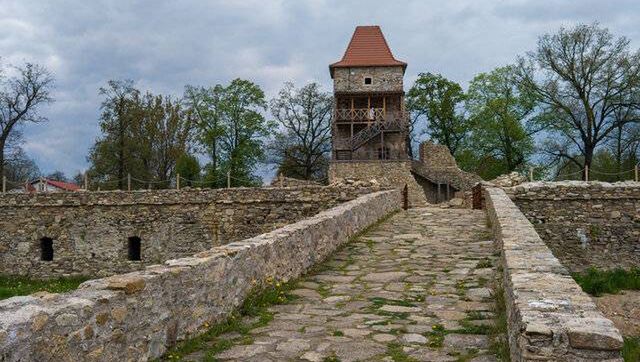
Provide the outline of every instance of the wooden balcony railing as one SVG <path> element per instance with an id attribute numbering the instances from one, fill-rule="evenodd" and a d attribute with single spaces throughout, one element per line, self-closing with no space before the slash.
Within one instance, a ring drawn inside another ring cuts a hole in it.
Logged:
<path id="1" fill-rule="evenodd" d="M 334 113 L 334 119 L 338 121 L 362 121 L 364 122 L 368 121 L 383 120 L 385 112 L 382 108 L 372 108 L 368 109 L 364 108 L 360 108 L 358 109 L 336 109 Z"/>
<path id="2" fill-rule="evenodd" d="M 402 111 L 391 111 L 380 108 L 371 108 L 369 109 L 363 108 L 357 109 L 335 109 L 334 114 L 334 120 L 338 122 L 363 122 L 386 121 L 393 119 L 403 120 L 408 118 L 408 112 Z"/>

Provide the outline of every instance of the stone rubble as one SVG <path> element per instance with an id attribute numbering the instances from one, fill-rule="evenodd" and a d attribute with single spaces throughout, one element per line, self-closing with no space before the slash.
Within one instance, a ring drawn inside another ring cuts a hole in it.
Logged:
<path id="1" fill-rule="evenodd" d="M 514 171 L 510 173 L 501 175 L 494 179 L 488 182 L 497 187 L 511 187 L 519 185 L 527 182 L 527 178 L 519 173 Z"/>

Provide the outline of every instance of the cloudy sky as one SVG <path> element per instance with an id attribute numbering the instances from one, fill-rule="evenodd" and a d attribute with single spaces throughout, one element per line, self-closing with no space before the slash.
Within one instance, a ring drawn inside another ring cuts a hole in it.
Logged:
<path id="1" fill-rule="evenodd" d="M 0 0 L 0 57 L 3 64 L 20 64 L 27 61 L 43 64 L 52 71 L 56 80 L 55 103 L 43 110 L 50 122 L 25 128 L 25 148 L 44 173 L 59 169 L 71 176 L 87 167 L 85 156 L 99 133 L 98 122 L 100 98 L 97 89 L 111 79 L 133 79 L 141 89 L 181 96 L 185 84 L 212 85 L 240 77 L 257 82 L 270 97 L 288 80 L 301 84 L 314 80 L 331 89 L 327 65 L 340 59 L 355 26 L 377 24 L 381 26 L 396 58 L 409 63 L 404 84 L 410 85 L 418 73 L 424 71 L 440 73 L 465 85 L 476 74 L 513 61 L 516 56 L 534 48 L 539 35 L 581 22 L 598 21 L 616 34 L 630 37 L 633 48 L 640 45 L 640 4 L 637 0 L 523 1 L 456 0 L 444 1 L 372 1 L 319 0 L 167 1 L 154 0 L 142 1 L 70 1 Z"/>

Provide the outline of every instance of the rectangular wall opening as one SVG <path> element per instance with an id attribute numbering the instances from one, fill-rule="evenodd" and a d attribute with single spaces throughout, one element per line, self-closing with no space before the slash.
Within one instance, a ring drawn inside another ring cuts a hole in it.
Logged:
<path id="1" fill-rule="evenodd" d="M 141 240 L 138 236 L 128 237 L 128 259 L 131 260 L 136 261 L 140 261 L 141 259 Z"/>
<path id="2" fill-rule="evenodd" d="M 40 239 L 41 259 L 41 260 L 46 261 L 52 261 L 54 252 L 53 247 L 53 241 L 51 238 L 47 237 L 43 237 Z"/>

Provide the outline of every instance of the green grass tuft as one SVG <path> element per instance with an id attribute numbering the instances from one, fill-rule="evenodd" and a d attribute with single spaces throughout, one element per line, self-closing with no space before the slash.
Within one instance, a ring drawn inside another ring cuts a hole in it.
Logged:
<path id="1" fill-rule="evenodd" d="M 622 353 L 623 358 L 625 362 L 635 362 L 640 361 L 640 336 L 638 337 L 633 337 L 625 338 Z"/>
<path id="2" fill-rule="evenodd" d="M 81 276 L 75 277 L 66 277 L 48 280 L 40 280 L 23 277 L 13 276 L 0 276 L 0 300 L 16 296 L 28 295 L 40 291 L 46 291 L 52 293 L 61 293 L 74 290 L 83 282 L 91 278 Z"/>
<path id="3" fill-rule="evenodd" d="M 509 345 L 507 339 L 507 320 L 506 303 L 504 295 L 504 290 L 502 285 L 497 285 L 495 289 L 495 324 L 489 333 L 490 343 L 490 350 L 496 357 L 500 361 L 506 362 L 510 361 L 510 354 Z"/>
<path id="4" fill-rule="evenodd" d="M 206 351 L 204 361 L 215 361 L 215 355 L 238 344 L 250 344 L 254 341 L 248 334 L 250 330 L 267 325 L 273 318 L 273 314 L 267 310 L 270 305 L 286 304 L 298 297 L 287 293 L 296 287 L 295 282 L 281 283 L 268 279 L 266 287 L 255 290 L 249 294 L 240 308 L 232 313 L 226 321 L 213 325 L 204 333 L 182 342 L 168 351 L 160 360 L 181 360 L 185 355 L 202 350 Z M 233 339 L 217 338 L 224 334 L 233 332 L 240 333 L 241 337 Z M 244 322 L 243 319 L 250 319 L 250 322 Z"/>
<path id="5" fill-rule="evenodd" d="M 445 336 L 447 332 L 443 326 L 439 324 L 432 325 L 432 331 L 427 333 L 426 332 L 426 336 L 429 340 L 429 346 L 433 348 L 437 348 L 442 347 L 444 340 Z"/>
<path id="6" fill-rule="evenodd" d="M 476 269 L 489 268 L 493 267 L 492 266 L 492 261 L 487 258 L 483 258 L 485 259 L 480 260 L 476 266 Z"/>
<path id="7" fill-rule="evenodd" d="M 574 273 L 573 277 L 585 292 L 595 296 L 599 296 L 606 293 L 616 294 L 621 290 L 640 290 L 640 268 L 635 268 L 628 271 L 620 268 L 612 270 L 600 270 L 595 268 L 591 268 L 583 273 Z"/>
<path id="8" fill-rule="evenodd" d="M 402 345 L 396 342 L 392 342 L 387 345 L 387 355 L 395 362 L 417 362 L 417 360 L 407 355 L 403 350 Z"/>

